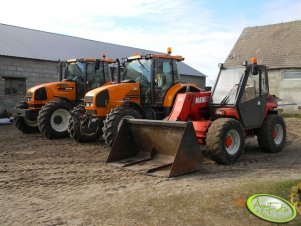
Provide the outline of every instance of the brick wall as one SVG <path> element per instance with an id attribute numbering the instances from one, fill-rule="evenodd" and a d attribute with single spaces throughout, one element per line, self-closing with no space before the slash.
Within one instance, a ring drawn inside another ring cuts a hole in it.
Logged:
<path id="1" fill-rule="evenodd" d="M 282 105 L 278 107 L 285 113 L 290 114 L 301 114 L 301 94 L 300 90 L 301 84 L 301 80 L 299 79 L 290 79 L 288 80 L 284 79 L 284 73 L 290 71 L 296 72 L 297 71 L 301 72 L 301 69 L 295 68 L 297 69 L 270 69 L 269 72 L 269 83 L 270 93 L 277 96 L 277 97 L 281 99 L 282 100 L 278 103 Z"/>
<path id="2" fill-rule="evenodd" d="M 3 77 L 8 77 L 25 78 L 26 85 L 26 89 L 39 84 L 55 81 L 58 79 L 57 68 L 57 62 L 46 61 L 29 59 L 12 57 L 0 56 L 0 115 L 5 109 L 10 112 L 17 102 L 21 101 L 24 97 L 23 95 L 5 95 L 4 86 L 4 81 Z"/>

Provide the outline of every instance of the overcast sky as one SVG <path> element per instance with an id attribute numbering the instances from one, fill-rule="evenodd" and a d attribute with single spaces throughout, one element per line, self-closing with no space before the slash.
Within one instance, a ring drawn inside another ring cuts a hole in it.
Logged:
<path id="1" fill-rule="evenodd" d="M 218 71 L 217 64 L 224 61 L 238 38 L 244 27 L 270 24 L 297 20 L 301 20 L 301 0 L 254 0 L 250 1 L 236 0 L 117 0 L 103 1 L 97 0 L 81 1 L 75 0 L 71 1 L 53 0 L 49 1 L 33 0 L 11 0 L 1 2 L 0 11 L 0 23 L 24 27 L 68 35 L 117 44 L 163 52 L 170 46 L 173 48 L 173 53 L 185 57 L 185 62 L 196 69 L 209 76 L 208 81 L 215 79 Z"/>

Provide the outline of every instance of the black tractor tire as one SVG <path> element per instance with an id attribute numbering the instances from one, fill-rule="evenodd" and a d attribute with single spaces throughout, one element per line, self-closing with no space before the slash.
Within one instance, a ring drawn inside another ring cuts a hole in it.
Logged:
<path id="1" fill-rule="evenodd" d="M 116 136 L 123 120 L 123 119 L 128 118 L 141 119 L 142 115 L 135 109 L 130 107 L 124 106 L 118 106 L 110 111 L 110 113 L 109 113 L 104 121 L 103 132 L 103 138 L 106 144 L 112 147 L 113 144 Z"/>
<path id="2" fill-rule="evenodd" d="M 74 105 L 66 100 L 60 99 L 56 99 L 54 100 L 49 102 L 45 105 L 42 108 L 39 113 L 38 120 L 38 125 L 41 132 L 43 136 L 49 139 L 55 139 L 69 137 L 68 129 L 69 119 L 71 116 L 69 112 L 73 107 L 73 106 Z M 66 110 L 64 111 L 58 112 L 58 110 Z M 59 127 L 61 124 L 61 128 Z"/>
<path id="3" fill-rule="evenodd" d="M 101 137 L 102 133 L 102 123 L 99 123 L 99 125 L 97 125 L 96 129 L 92 131 L 83 131 L 80 127 L 80 119 L 74 117 L 70 117 L 69 121 L 68 130 L 70 137 L 74 138 L 77 142 L 82 143 L 88 142 L 92 142 L 97 140 Z"/>
<path id="4" fill-rule="evenodd" d="M 21 131 L 26 134 L 35 133 L 39 132 L 39 129 L 37 125 L 35 126 L 33 126 L 27 123 L 30 122 L 23 117 L 19 116 L 14 116 L 13 121 L 16 127 Z M 27 105 L 28 106 L 26 102 L 22 101 L 16 105 L 16 109 L 27 109 Z"/>
<path id="5" fill-rule="evenodd" d="M 267 116 L 267 117 L 264 121 L 262 126 L 259 130 L 258 128 L 257 140 L 260 147 L 263 151 L 271 153 L 275 153 L 281 151 L 285 144 L 286 140 L 286 126 L 284 121 L 282 117 L 278 115 L 274 114 L 272 114 Z M 273 138 L 273 134 L 273 133 L 277 133 L 274 136 L 277 136 Z"/>
<path id="6" fill-rule="evenodd" d="M 213 121 L 208 130 L 206 138 L 206 147 L 210 155 L 213 160 L 220 164 L 224 164 L 228 165 L 234 163 L 239 157 L 243 151 L 245 143 L 244 133 L 243 129 L 241 125 L 237 120 L 230 118 L 220 118 Z"/>

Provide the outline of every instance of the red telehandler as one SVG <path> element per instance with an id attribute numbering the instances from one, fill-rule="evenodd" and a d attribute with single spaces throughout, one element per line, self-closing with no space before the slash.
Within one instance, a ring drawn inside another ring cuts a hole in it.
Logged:
<path id="1" fill-rule="evenodd" d="M 246 60 L 241 67 L 233 68 L 226 68 L 220 63 L 220 71 L 215 85 L 212 92 L 190 92 L 178 94 L 173 109 L 165 121 L 139 120 L 129 119 L 124 121 L 121 127 L 108 157 L 107 162 L 118 166 L 154 175 L 162 175 L 170 177 L 178 176 L 199 169 L 202 162 L 202 145 L 205 145 L 213 160 L 222 164 L 232 164 L 238 159 L 244 148 L 246 137 L 257 136 L 258 144 L 263 151 L 270 152 L 278 152 L 283 148 L 286 138 L 286 127 L 283 118 L 279 116 L 276 109 L 278 105 L 274 97 L 269 94 L 267 66 L 258 64 L 255 57 L 250 65 Z"/>

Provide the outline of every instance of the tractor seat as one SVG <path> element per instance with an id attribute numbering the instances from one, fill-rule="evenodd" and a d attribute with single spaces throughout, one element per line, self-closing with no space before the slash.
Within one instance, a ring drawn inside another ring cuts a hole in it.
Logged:
<path id="1" fill-rule="evenodd" d="M 256 88 L 253 86 L 246 86 L 242 97 L 242 102 L 245 102 L 256 98 Z"/>
<path id="2" fill-rule="evenodd" d="M 164 87 L 166 83 L 166 75 L 162 73 L 158 74 L 157 74 L 156 78 L 157 82 L 156 80 L 157 84 L 157 87 L 160 88 Z"/>

